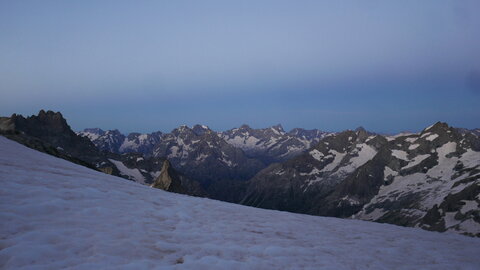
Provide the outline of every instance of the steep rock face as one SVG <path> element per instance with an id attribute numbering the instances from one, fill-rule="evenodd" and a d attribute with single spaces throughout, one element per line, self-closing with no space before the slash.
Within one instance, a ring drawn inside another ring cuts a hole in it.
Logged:
<path id="1" fill-rule="evenodd" d="M 407 226 L 415 226 L 430 230 L 443 231 L 453 231 L 471 235 L 480 236 L 480 196 L 479 192 L 480 178 L 480 153 L 478 137 L 470 133 L 461 133 L 444 123 L 437 123 L 416 134 L 387 137 L 368 134 L 363 131 L 353 132 L 349 131 L 325 138 L 307 153 L 286 162 L 272 165 L 255 176 L 250 182 L 242 203 L 253 206 L 321 215 L 348 217 Z"/>
<path id="2" fill-rule="evenodd" d="M 160 173 L 151 186 L 157 188 L 172 192 L 191 195 L 198 196 L 206 196 L 206 193 L 197 182 L 192 181 L 185 177 L 184 175 L 180 174 L 173 169 L 169 161 L 165 160 L 163 163 Z"/>
<path id="3" fill-rule="evenodd" d="M 181 184 L 181 180 L 173 173 L 173 170 L 168 160 L 165 160 L 164 162 L 159 176 L 157 177 L 152 185 L 152 187 L 162 189 L 168 191 L 179 193 L 185 193 L 185 189 L 183 188 Z"/>
<path id="4" fill-rule="evenodd" d="M 220 136 L 228 143 L 243 150 L 249 157 L 257 158 L 266 164 L 270 164 L 274 162 L 285 161 L 301 153 L 317 142 L 328 134 L 317 130 L 294 129 L 288 133 L 284 131 L 281 125 L 278 125 L 263 129 L 252 129 L 247 125 L 242 125 L 240 128 L 236 128 L 220 133 Z"/>
<path id="5" fill-rule="evenodd" d="M 158 157 L 164 157 L 168 158 L 174 167 L 189 177 L 198 180 L 207 188 L 212 181 L 221 180 L 247 180 L 265 166 L 262 163 L 254 159 L 247 158 L 243 151 L 228 144 L 213 131 L 205 127 L 199 131 L 197 126 L 196 131 L 186 126 L 182 126 L 169 133 L 163 135 L 159 143 L 155 145 L 153 152 L 153 156 Z"/>
<path id="6" fill-rule="evenodd" d="M 50 151 L 50 155 L 57 151 L 61 155 L 77 159 L 92 165 L 96 165 L 106 160 L 99 154 L 97 149 L 89 139 L 78 136 L 73 132 L 60 112 L 47 111 L 41 110 L 37 116 L 34 115 L 26 118 L 20 115 L 13 114 L 10 118 L 5 117 L 1 119 L 2 124 L 0 124 L 2 128 L 1 132 L 11 138 L 33 148 L 36 144 L 37 148 L 52 148 L 56 151 Z"/>

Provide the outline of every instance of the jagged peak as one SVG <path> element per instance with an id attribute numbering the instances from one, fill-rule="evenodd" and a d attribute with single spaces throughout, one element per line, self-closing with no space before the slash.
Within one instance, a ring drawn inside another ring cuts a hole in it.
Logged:
<path id="1" fill-rule="evenodd" d="M 461 134 L 458 130 L 452 127 L 450 127 L 447 123 L 439 121 L 432 125 L 426 128 L 421 132 L 421 136 L 425 136 L 423 135 L 431 133 L 436 134 L 442 137 L 445 136 L 449 136 Z"/>
<path id="2" fill-rule="evenodd" d="M 114 129 L 112 130 L 108 130 L 107 129 L 106 134 L 112 134 L 112 133 L 114 134 L 123 135 L 118 129 Z"/>
<path id="3" fill-rule="evenodd" d="M 438 130 L 446 130 L 450 129 L 450 126 L 445 122 L 441 122 L 439 121 L 429 126 L 422 131 L 422 133 L 424 132 Z"/>
<path id="4" fill-rule="evenodd" d="M 171 133 L 175 135 L 176 136 L 182 134 L 191 134 L 191 133 L 195 134 L 195 133 L 191 128 L 186 125 L 182 125 L 177 128 L 173 129 Z"/>
<path id="5" fill-rule="evenodd" d="M 83 131 L 83 132 L 88 133 L 100 134 L 104 134 L 106 132 L 100 128 L 85 128 Z"/>
<path id="6" fill-rule="evenodd" d="M 165 159 L 162 165 L 161 171 L 159 176 L 157 177 L 151 187 L 162 189 L 168 191 L 180 193 L 185 193 L 185 190 L 181 183 L 181 181 L 178 176 L 178 175 L 171 165 L 170 161 L 167 159 Z"/>
<path id="7" fill-rule="evenodd" d="M 297 132 L 304 131 L 306 130 L 302 128 L 294 128 L 290 130 L 289 133 Z"/>
<path id="8" fill-rule="evenodd" d="M 16 122 L 16 121 L 20 120 L 21 121 L 25 120 L 28 121 L 38 121 L 50 127 L 57 132 L 61 130 L 71 130 L 69 125 L 68 125 L 66 120 L 60 112 L 54 112 L 50 110 L 46 111 L 41 109 L 37 116 L 35 115 L 30 116 L 26 118 L 22 117 L 24 116 L 19 115 L 15 118 L 11 119 Z"/>
<path id="9" fill-rule="evenodd" d="M 45 112 L 44 110 L 40 110 L 40 111 L 37 116 L 32 116 L 32 118 L 36 118 L 42 121 L 52 121 L 61 122 L 65 124 L 66 124 L 66 120 L 60 112 L 56 112 L 49 110 Z"/>
<path id="10" fill-rule="evenodd" d="M 285 132 L 284 131 L 283 126 L 280 124 L 278 124 L 271 127 L 272 128 L 273 128 L 279 131 Z"/>
<path id="11" fill-rule="evenodd" d="M 177 128 L 174 129 L 174 131 L 176 130 L 180 131 L 187 130 L 191 130 L 191 128 L 184 124 L 182 125 L 181 125 Z"/>
<path id="12" fill-rule="evenodd" d="M 167 159 L 165 159 L 162 165 L 161 171 L 163 171 L 167 172 L 168 170 L 171 166 L 171 164 L 169 160 Z"/>
<path id="13" fill-rule="evenodd" d="M 366 132 L 366 129 L 362 126 L 360 126 L 356 128 L 355 131 L 358 132 Z"/>
<path id="14" fill-rule="evenodd" d="M 198 135 L 199 136 L 200 136 L 206 133 L 211 131 L 211 130 L 208 126 L 204 125 L 196 124 L 192 129 L 194 133 Z"/>
<path id="15" fill-rule="evenodd" d="M 195 124 L 193 128 L 209 129 L 210 129 L 208 126 L 200 124 Z"/>
<path id="16" fill-rule="evenodd" d="M 40 110 L 37 116 L 40 117 L 59 117 L 63 118 L 63 115 L 59 112 L 55 112 L 51 110 L 48 110 L 46 111 L 42 109 L 43 110 Z"/>
<path id="17" fill-rule="evenodd" d="M 250 126 L 246 124 L 243 124 L 238 128 L 242 130 L 248 130 L 252 128 Z"/>

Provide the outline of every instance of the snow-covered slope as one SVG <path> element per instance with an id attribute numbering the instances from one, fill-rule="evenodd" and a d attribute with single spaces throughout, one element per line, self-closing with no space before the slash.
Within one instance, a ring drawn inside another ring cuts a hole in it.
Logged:
<path id="1" fill-rule="evenodd" d="M 436 269 L 476 269 L 480 263 L 480 239 L 451 234 L 443 234 L 370 222 L 318 217 L 259 209 L 165 192 L 85 168 L 30 149 L 0 136 L 0 236 L 0 269 L 143 269 Z"/>

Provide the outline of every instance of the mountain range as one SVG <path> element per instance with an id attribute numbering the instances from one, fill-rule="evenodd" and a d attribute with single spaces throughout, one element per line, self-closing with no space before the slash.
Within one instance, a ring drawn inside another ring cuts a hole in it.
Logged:
<path id="1" fill-rule="evenodd" d="M 480 141 L 478 129 L 473 130 L 454 128 L 445 123 L 439 122 L 417 133 L 404 133 L 392 136 L 386 136 L 369 132 L 362 128 L 334 133 L 296 128 L 286 133 L 280 125 L 262 129 L 254 129 L 246 125 L 222 132 L 216 132 L 203 125 L 181 126 L 168 133 L 158 132 L 148 134 L 132 133 L 124 136 L 117 130 L 104 131 L 98 128 L 89 128 L 75 134 L 60 113 L 41 111 L 38 116 L 24 117 L 16 114 L 0 118 L 0 134 L 36 149 L 76 163 L 137 182 L 174 192 L 207 197 L 257 207 L 316 215 L 358 219 L 415 227 L 436 231 L 448 231 L 480 237 Z"/>

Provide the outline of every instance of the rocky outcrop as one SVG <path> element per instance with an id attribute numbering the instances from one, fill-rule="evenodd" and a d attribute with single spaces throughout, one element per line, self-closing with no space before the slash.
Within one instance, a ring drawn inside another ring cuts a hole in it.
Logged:
<path id="1" fill-rule="evenodd" d="M 180 174 L 173 169 L 169 161 L 165 160 L 163 164 L 159 175 L 151 186 L 160 189 L 172 192 L 191 195 L 198 196 L 207 196 L 206 192 L 203 190 L 199 184 L 186 178 L 186 177 Z"/>
<path id="2" fill-rule="evenodd" d="M 57 112 L 41 110 L 37 116 L 34 115 L 26 118 L 20 115 L 14 114 L 10 117 L 4 117 L 0 118 L 0 134 L 34 149 L 74 162 L 78 164 L 92 168 L 100 168 L 95 165 L 107 161 L 99 152 L 97 148 L 86 138 L 78 136 L 73 132 L 61 113 Z M 114 175 L 116 171 L 112 170 Z"/>
<path id="3" fill-rule="evenodd" d="M 159 176 L 157 177 L 152 185 L 152 187 L 178 193 L 186 193 L 185 189 L 181 186 L 181 181 L 173 171 L 171 167 L 169 160 L 165 160 L 164 162 Z"/>

